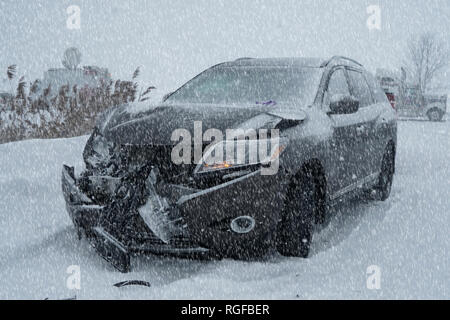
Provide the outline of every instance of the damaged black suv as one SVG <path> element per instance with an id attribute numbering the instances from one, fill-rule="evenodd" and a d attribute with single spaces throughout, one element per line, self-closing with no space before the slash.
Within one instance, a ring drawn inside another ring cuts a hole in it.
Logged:
<path id="1" fill-rule="evenodd" d="M 390 193 L 395 167 L 397 129 L 395 112 L 374 78 L 356 61 L 343 57 L 334 57 L 330 59 L 304 58 L 242 59 L 217 65 L 201 73 L 174 92 L 167 95 L 162 103 L 155 106 L 135 103 L 112 108 L 100 117 L 83 153 L 86 169 L 76 176 L 73 167 L 63 166 L 62 186 L 68 212 L 80 236 L 85 236 L 102 256 L 122 272 L 130 271 L 130 256 L 147 253 L 231 257 L 241 258 L 259 256 L 274 246 L 282 255 L 308 257 L 314 224 L 323 222 L 327 208 L 343 198 L 363 193 L 378 200 L 386 200 Z M 234 155 L 239 144 L 244 145 L 243 161 L 209 159 L 221 154 L 229 144 Z M 249 150 L 263 141 L 270 143 L 266 156 L 252 157 Z M 231 137 L 219 135 L 231 130 L 241 132 Z"/>

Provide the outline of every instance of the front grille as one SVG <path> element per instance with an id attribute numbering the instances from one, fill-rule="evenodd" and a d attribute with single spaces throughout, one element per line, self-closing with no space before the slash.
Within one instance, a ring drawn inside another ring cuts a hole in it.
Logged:
<path id="1" fill-rule="evenodd" d="M 149 164 L 157 168 L 160 179 L 169 183 L 188 184 L 191 177 L 196 166 L 192 158 L 191 160 L 191 164 L 183 164 L 177 165 L 172 161 L 171 156 L 173 146 L 170 145 L 166 146 L 157 145 L 149 146 L 135 146 L 127 145 L 121 147 L 120 156 L 120 167 L 124 170 L 131 171 L 144 165 Z"/>

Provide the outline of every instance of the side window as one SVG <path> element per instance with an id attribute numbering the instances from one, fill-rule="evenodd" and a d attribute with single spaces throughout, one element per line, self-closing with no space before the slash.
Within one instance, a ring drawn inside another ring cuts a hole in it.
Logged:
<path id="1" fill-rule="evenodd" d="M 345 72 L 343 69 L 336 69 L 338 70 L 334 71 L 329 80 L 327 90 L 324 96 L 324 101 L 323 105 L 327 107 L 329 106 L 332 97 L 336 95 L 350 95 L 349 89 Z"/>
<path id="2" fill-rule="evenodd" d="M 374 100 L 375 98 L 376 103 L 389 103 L 389 101 L 385 93 L 382 89 L 380 85 L 373 75 L 369 73 L 366 73 L 365 75 L 370 88 L 373 94 Z"/>
<path id="3" fill-rule="evenodd" d="M 348 70 L 348 72 L 352 88 L 353 94 L 360 102 L 360 107 L 365 107 L 373 104 L 373 100 L 371 92 L 367 82 L 363 74 L 360 72 Z"/>

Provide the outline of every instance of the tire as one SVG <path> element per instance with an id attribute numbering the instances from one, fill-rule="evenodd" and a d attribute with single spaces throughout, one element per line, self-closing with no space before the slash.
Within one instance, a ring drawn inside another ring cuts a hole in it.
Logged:
<path id="1" fill-rule="evenodd" d="M 276 243 L 278 252 L 284 256 L 290 256 L 306 258 L 309 253 L 314 221 L 315 220 L 314 213 L 317 212 L 317 201 L 314 190 L 315 190 L 314 181 L 312 175 L 305 172 L 300 178 L 295 180 L 292 185 L 291 190 L 288 194 L 287 201 L 282 219 L 278 226 Z"/>
<path id="2" fill-rule="evenodd" d="M 389 146 L 383 157 L 381 169 L 377 185 L 375 188 L 375 200 L 384 201 L 388 199 L 390 195 L 392 186 L 393 178 L 395 170 L 395 157 L 394 148 L 391 146 Z"/>
<path id="3" fill-rule="evenodd" d="M 233 259 L 247 261 L 252 261 L 264 257 L 273 246 L 273 242 L 271 241 L 271 237 L 273 232 L 269 232 L 266 234 L 264 234 L 244 244 L 233 246 L 221 251 L 221 253 L 216 253 L 224 257 L 229 257 Z"/>
<path id="4" fill-rule="evenodd" d="M 443 113 L 438 109 L 432 109 L 428 111 L 427 115 L 430 121 L 437 122 L 437 121 L 441 121 L 443 117 Z"/>

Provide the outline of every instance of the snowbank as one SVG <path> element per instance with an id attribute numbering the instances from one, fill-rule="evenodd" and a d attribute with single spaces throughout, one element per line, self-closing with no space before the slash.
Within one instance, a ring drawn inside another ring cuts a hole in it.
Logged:
<path id="1" fill-rule="evenodd" d="M 33 140 L 0 145 L 0 299 L 45 299 L 56 299 L 76 296 L 81 299 L 160 299 L 247 298 L 251 299 L 380 298 L 450 298 L 450 153 L 450 122 L 434 123 L 422 121 L 399 122 L 397 169 L 391 197 L 387 202 L 365 202 L 352 201 L 343 204 L 331 213 L 327 223 L 315 236 L 311 257 L 307 259 L 286 258 L 274 253 L 259 261 L 247 262 L 229 260 L 217 261 L 196 261 L 152 256 L 133 259 L 133 273 L 121 274 L 104 262 L 85 241 L 78 241 L 65 209 L 60 187 L 60 170 L 63 163 L 74 164 L 78 170 L 83 167 L 81 155 L 87 137 L 52 140 Z M 81 290 L 70 290 L 66 287 L 67 267 L 78 264 L 81 269 Z M 371 265 L 377 265 L 381 271 L 381 288 L 377 290 L 366 289 L 367 269 Z M 130 279 L 148 280 L 152 287 L 112 287 L 113 283 Z"/>

